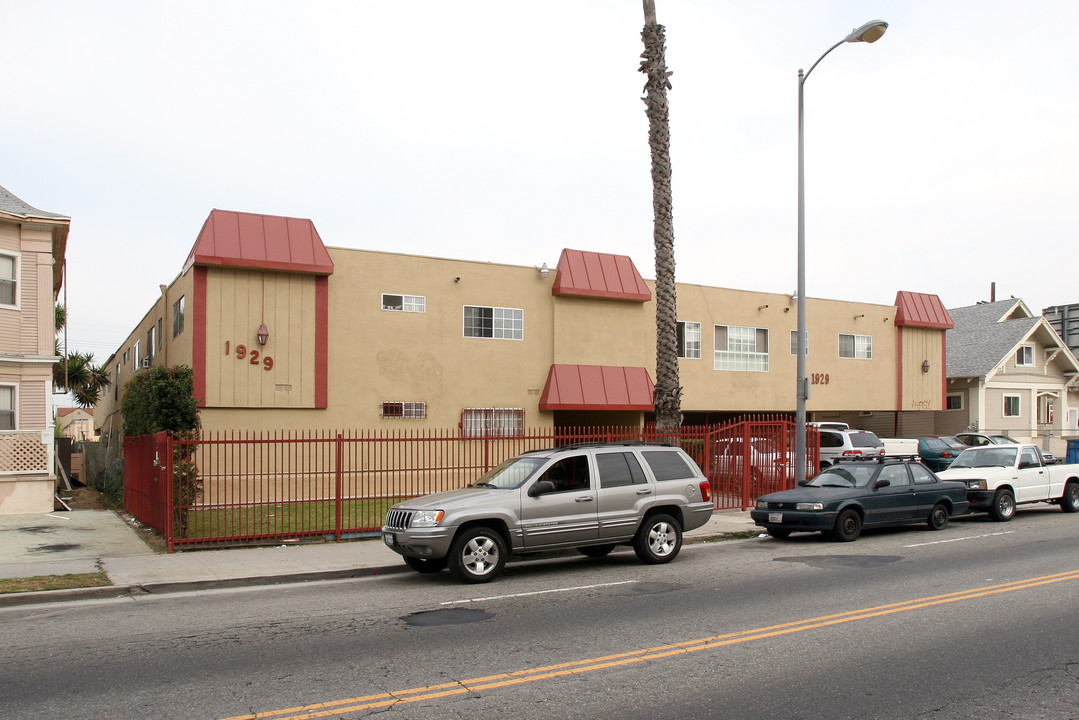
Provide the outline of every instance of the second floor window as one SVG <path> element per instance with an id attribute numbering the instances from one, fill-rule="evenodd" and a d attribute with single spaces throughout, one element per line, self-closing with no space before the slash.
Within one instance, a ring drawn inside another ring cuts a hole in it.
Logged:
<path id="1" fill-rule="evenodd" d="M 17 263 L 15 257 L 7 255 L 0 255 L 0 305 L 9 305 L 13 306 L 17 305 Z"/>
<path id="2" fill-rule="evenodd" d="M 1019 348 L 1016 355 L 1016 366 L 1034 366 L 1034 346 L 1026 345 Z"/>
<path id="3" fill-rule="evenodd" d="M 764 328 L 716 325 L 714 329 L 715 337 L 715 348 L 714 369 L 719 370 L 748 371 L 767 372 L 769 368 L 769 330 Z"/>
<path id="4" fill-rule="evenodd" d="M 696 359 L 701 358 L 701 324 L 698 322 L 683 322 L 679 321 L 677 327 L 678 357 Z"/>
<path id="5" fill-rule="evenodd" d="M 839 357 L 853 359 L 872 359 L 872 337 L 867 335 L 843 334 L 839 334 Z"/>
<path id="6" fill-rule="evenodd" d="M 425 297 L 419 296 L 388 294 L 382 294 L 382 309 L 392 311 L 421 313 L 425 313 Z"/>
<path id="7" fill-rule="evenodd" d="M 463 315 L 463 328 L 464 337 L 470 337 L 523 340 L 523 310 L 510 308 L 471 306 L 464 306 Z"/>
<path id="8" fill-rule="evenodd" d="M 790 333 L 790 354 L 797 357 L 797 330 L 792 330 Z M 808 331 L 806 331 L 805 344 L 805 353 L 807 357 L 809 353 L 809 348 Z"/>
<path id="9" fill-rule="evenodd" d="M 176 337 L 184 331 L 185 298 L 182 296 L 172 305 L 172 311 L 173 337 Z"/>

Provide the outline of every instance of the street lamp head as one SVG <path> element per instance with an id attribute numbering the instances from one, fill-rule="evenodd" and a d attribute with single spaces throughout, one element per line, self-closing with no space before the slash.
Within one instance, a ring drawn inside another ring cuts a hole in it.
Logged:
<path id="1" fill-rule="evenodd" d="M 845 38 L 845 42 L 861 42 L 872 43 L 879 39 L 885 32 L 888 26 L 887 22 L 880 20 L 875 20 L 864 24 L 854 30 Z"/>

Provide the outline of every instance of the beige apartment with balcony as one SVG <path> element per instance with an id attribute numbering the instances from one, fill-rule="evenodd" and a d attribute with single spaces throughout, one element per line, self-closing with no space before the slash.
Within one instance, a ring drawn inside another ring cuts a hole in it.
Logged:
<path id="1" fill-rule="evenodd" d="M 67 217 L 34 208 L 0 186 L 0 515 L 50 512 L 53 508 L 55 489 L 53 433 L 52 386 L 53 367 L 57 360 L 55 349 L 55 302 L 63 282 L 63 266 L 70 221 Z"/>
<path id="2" fill-rule="evenodd" d="M 106 434 L 122 429 L 119 404 L 124 384 L 137 372 L 157 364 L 193 366 L 203 428 L 209 430 L 314 430 L 455 428 L 465 437 L 483 432 L 513 433 L 524 427 L 637 426 L 651 420 L 655 357 L 655 291 L 629 257 L 565 248 L 555 263 L 522 266 L 325 246 L 311 220 L 213 210 L 198 234 L 186 263 L 108 362 L 114 386 L 96 407 L 95 423 Z M 945 402 L 945 331 L 952 323 L 935 295 L 899 291 L 894 306 L 808 298 L 810 417 L 852 417 L 890 436 L 927 421 Z M 677 287 L 684 422 L 699 425 L 749 413 L 794 412 L 796 303 L 789 295 L 682 284 Z"/>

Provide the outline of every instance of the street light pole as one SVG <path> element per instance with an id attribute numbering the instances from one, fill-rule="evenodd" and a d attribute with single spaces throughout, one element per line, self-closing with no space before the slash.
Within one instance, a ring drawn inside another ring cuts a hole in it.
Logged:
<path id="1" fill-rule="evenodd" d="M 809 385 L 806 369 L 806 346 L 807 342 L 805 273 L 806 269 L 804 169 L 804 83 L 815 67 L 833 50 L 843 43 L 852 42 L 873 43 L 883 35 L 889 25 L 885 21 L 875 20 L 856 28 L 845 38 L 832 46 L 820 56 L 806 72 L 798 70 L 798 220 L 797 275 L 797 338 L 796 343 L 797 357 L 795 479 L 798 485 L 806 480 L 807 443 L 806 430 L 806 405 L 809 395 Z"/>

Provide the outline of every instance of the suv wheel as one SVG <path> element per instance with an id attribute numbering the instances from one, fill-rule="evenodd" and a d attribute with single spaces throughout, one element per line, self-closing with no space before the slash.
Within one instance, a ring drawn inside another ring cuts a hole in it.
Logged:
<path id="1" fill-rule="evenodd" d="M 646 518 L 640 527 L 634 539 L 633 545 L 636 555 L 642 562 L 650 564 L 660 564 L 669 562 L 677 556 L 682 544 L 682 530 L 677 520 L 666 514 L 656 514 Z"/>
<path id="2" fill-rule="evenodd" d="M 480 583 L 492 581 L 502 570 L 505 564 L 507 552 L 505 542 L 498 532 L 488 527 L 476 526 L 461 531 L 453 542 L 447 559 L 450 572 L 460 580 L 469 583 Z"/>

